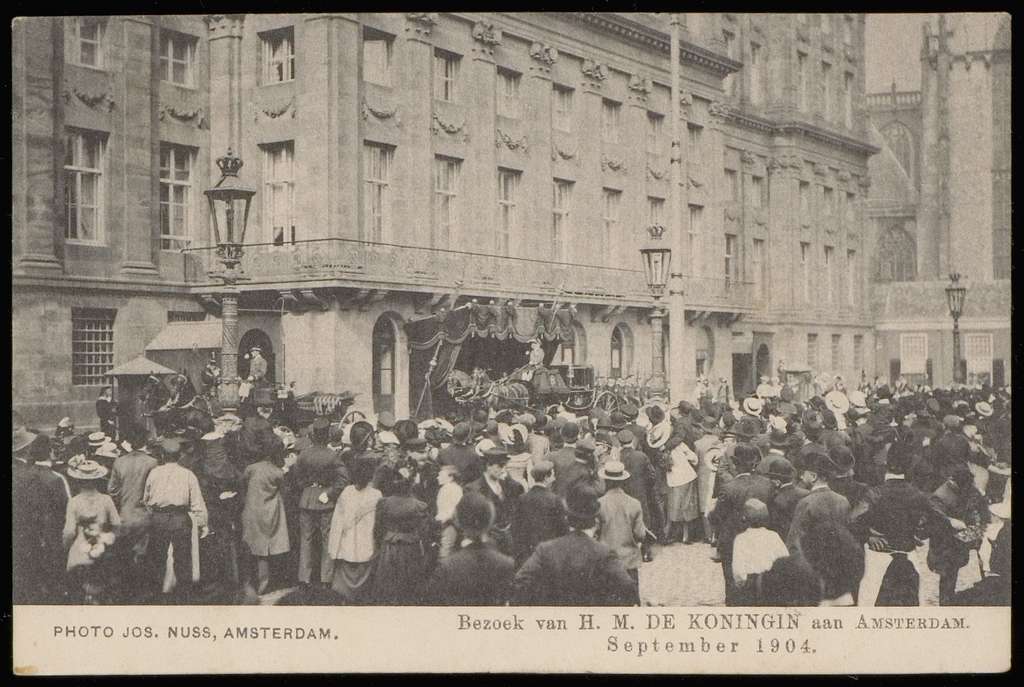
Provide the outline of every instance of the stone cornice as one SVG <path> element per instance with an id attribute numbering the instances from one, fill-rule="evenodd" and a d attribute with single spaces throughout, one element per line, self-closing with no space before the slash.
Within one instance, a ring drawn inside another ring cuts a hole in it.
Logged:
<path id="1" fill-rule="evenodd" d="M 583 13 L 564 13 L 570 19 L 588 24 L 606 32 L 642 46 L 666 52 L 670 49 L 669 34 L 654 29 L 613 13 L 581 12 Z M 680 54 L 683 61 L 708 70 L 721 77 L 727 76 L 742 68 L 742 63 L 728 57 L 686 41 L 680 40 Z"/>
<path id="2" fill-rule="evenodd" d="M 818 141 L 834 147 L 844 148 L 862 154 L 869 155 L 878 154 L 882 150 L 868 142 L 856 139 L 803 122 L 790 120 L 775 124 L 776 133 L 783 134 L 798 133 L 810 139 Z"/>

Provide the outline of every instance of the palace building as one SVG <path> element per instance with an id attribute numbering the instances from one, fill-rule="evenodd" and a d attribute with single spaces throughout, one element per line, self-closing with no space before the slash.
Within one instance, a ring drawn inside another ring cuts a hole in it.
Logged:
<path id="1" fill-rule="evenodd" d="M 261 345 L 275 381 L 295 384 L 296 393 L 353 391 L 357 409 L 407 416 L 442 391 L 445 370 L 525 363 L 530 339 L 540 338 L 550 363 L 592 367 L 597 379 L 650 380 L 656 359 L 651 322 L 654 305 L 638 256 L 650 225 L 673 227 L 673 271 L 682 274 L 686 321 L 665 323 L 664 338 L 681 337 L 686 384 L 672 396 L 689 397 L 698 375 L 727 379 L 738 396 L 778 370 L 842 375 L 852 382 L 890 370 L 893 329 L 876 336 L 880 274 L 871 231 L 884 217 L 868 203 L 869 157 L 880 149 L 870 138 L 864 96 L 864 17 L 852 14 L 682 14 L 682 217 L 670 218 L 669 16 L 638 13 L 343 13 L 23 18 L 13 25 L 13 404 L 41 428 L 68 414 L 82 427 L 94 422 L 93 400 L 113 367 L 141 355 L 194 376 L 221 345 L 221 293 L 206 191 L 220 178 L 216 160 L 230 147 L 244 162 L 241 179 L 257 190 L 248 219 L 239 298 L 239 352 Z M 916 275 L 937 279 L 968 237 L 918 258 Z M 882 308 L 882 322 L 898 323 L 900 313 Z M 1009 230 L 997 221 L 987 235 Z"/>

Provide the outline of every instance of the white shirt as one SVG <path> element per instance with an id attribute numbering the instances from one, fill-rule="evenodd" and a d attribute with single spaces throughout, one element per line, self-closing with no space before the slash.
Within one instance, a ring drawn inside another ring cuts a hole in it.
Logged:
<path id="1" fill-rule="evenodd" d="M 775 531 L 762 527 L 752 527 L 737 535 L 734 541 L 732 567 L 733 575 L 737 585 L 743 585 L 750 575 L 766 573 L 777 559 L 788 556 L 789 552 L 784 542 Z"/>
<path id="2" fill-rule="evenodd" d="M 454 517 L 456 507 L 462 497 L 463 493 L 462 487 L 457 483 L 453 481 L 440 486 L 437 495 L 437 511 L 436 520 L 441 523 L 446 523 L 452 521 Z"/>

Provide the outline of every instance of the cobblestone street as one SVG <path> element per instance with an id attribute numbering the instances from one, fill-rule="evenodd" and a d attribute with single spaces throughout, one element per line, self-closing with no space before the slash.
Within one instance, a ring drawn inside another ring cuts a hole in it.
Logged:
<path id="1" fill-rule="evenodd" d="M 654 561 L 642 565 L 640 572 L 641 602 L 646 606 L 724 606 L 724 584 L 720 564 L 710 559 L 714 549 L 709 544 L 699 543 L 690 545 L 676 544 L 665 547 L 654 547 Z M 921 594 L 922 604 L 928 606 L 938 605 L 938 576 L 928 570 L 926 563 L 927 545 L 916 550 L 913 558 L 921 576 Z M 974 557 L 961 573 L 958 588 L 964 588 L 974 582 L 978 575 L 970 566 L 978 566 Z"/>

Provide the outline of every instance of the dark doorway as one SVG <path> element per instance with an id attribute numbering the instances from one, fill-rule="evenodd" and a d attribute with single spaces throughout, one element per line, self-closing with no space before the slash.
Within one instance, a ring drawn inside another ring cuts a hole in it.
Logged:
<path id="1" fill-rule="evenodd" d="M 237 364 L 239 377 L 243 379 L 249 376 L 250 360 L 245 357 L 253 346 L 257 346 L 261 349 L 261 353 L 267 364 L 267 372 L 264 380 L 272 385 L 276 380 L 276 374 L 275 355 L 270 337 L 260 329 L 251 329 L 242 337 L 239 346 L 239 355 Z"/>
<path id="2" fill-rule="evenodd" d="M 733 392 L 735 398 L 742 398 L 749 394 L 752 390 L 751 381 L 753 365 L 753 355 L 748 353 L 733 353 Z"/>
<path id="3" fill-rule="evenodd" d="M 756 357 L 756 377 L 753 381 L 756 389 L 756 384 L 760 382 L 761 377 L 772 378 L 770 352 L 767 344 L 763 343 L 758 346 Z"/>
<path id="4" fill-rule="evenodd" d="M 394 412 L 396 383 L 396 337 L 394 323 L 386 316 L 382 316 L 376 322 L 372 336 L 372 376 L 374 413 L 379 414 L 383 412 Z"/>

